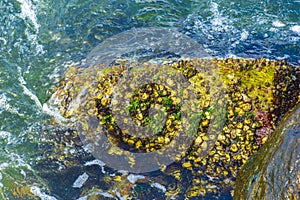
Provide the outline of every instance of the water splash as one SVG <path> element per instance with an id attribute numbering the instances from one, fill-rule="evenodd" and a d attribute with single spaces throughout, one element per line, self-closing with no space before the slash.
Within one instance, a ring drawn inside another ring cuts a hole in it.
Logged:
<path id="1" fill-rule="evenodd" d="M 29 19 L 29 23 L 28 25 L 29 27 L 26 28 L 25 33 L 29 42 L 30 40 L 35 47 L 36 49 L 36 54 L 43 54 L 44 52 L 43 47 L 42 45 L 38 43 L 38 36 L 40 25 L 38 22 L 36 13 L 36 9 L 31 2 L 32 1 L 26 0 L 17 0 L 21 5 L 21 12 L 19 15 L 19 17 L 26 21 Z M 35 31 L 35 33 L 31 33 L 33 32 L 30 30 L 30 22 L 32 24 Z"/>

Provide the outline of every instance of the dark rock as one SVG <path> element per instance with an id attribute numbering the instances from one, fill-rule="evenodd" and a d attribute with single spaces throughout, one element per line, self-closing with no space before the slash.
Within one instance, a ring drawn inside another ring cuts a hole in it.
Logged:
<path id="1" fill-rule="evenodd" d="M 238 175 L 234 193 L 234 199 L 296 199 L 300 199 L 300 104 L 290 114 L 285 117 L 278 128 L 272 136 L 267 144 L 262 147 L 242 168 Z"/>

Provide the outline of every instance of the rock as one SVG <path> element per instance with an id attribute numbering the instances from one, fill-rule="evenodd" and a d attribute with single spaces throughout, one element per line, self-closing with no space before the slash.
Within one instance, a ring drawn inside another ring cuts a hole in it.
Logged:
<path id="1" fill-rule="evenodd" d="M 106 151 L 108 160 L 104 162 L 111 168 L 110 160 L 114 155 L 125 158 L 134 164 L 140 163 L 128 156 L 128 152 L 151 152 L 161 148 L 166 141 L 172 141 L 172 135 L 165 131 L 165 137 L 141 138 L 133 137 L 125 132 L 121 134 L 116 122 L 116 112 L 112 111 L 111 104 L 117 83 L 125 73 L 133 72 L 139 68 L 154 67 L 158 68 L 165 67 L 173 68 L 189 80 L 194 87 L 194 91 L 199 93 L 199 105 L 201 109 L 199 115 L 201 120 L 195 137 L 195 141 L 185 153 L 183 157 L 160 171 L 160 177 L 172 177 L 176 188 L 166 188 L 166 195 L 175 195 L 172 193 L 179 193 L 180 197 L 204 197 L 219 196 L 229 192 L 235 184 L 236 175 L 240 169 L 248 160 L 271 136 L 278 122 L 286 112 L 299 102 L 300 87 L 299 89 L 300 72 L 299 68 L 294 67 L 283 61 L 240 59 L 195 59 L 166 59 L 159 64 L 151 62 L 139 63 L 128 63 L 125 59 L 114 63 L 110 66 L 97 65 L 88 68 L 70 67 L 60 85 L 56 89 L 50 102 L 51 106 L 56 106 L 60 111 L 61 115 L 72 122 L 81 122 L 84 131 L 79 133 L 82 142 L 85 138 L 90 138 L 90 141 L 99 141 L 100 134 L 95 130 L 105 131 L 113 137 L 109 141 L 115 144 Z M 156 91 L 159 85 L 149 84 L 139 89 L 136 96 L 132 95 L 130 102 L 131 115 L 138 124 L 148 123 L 145 119 L 150 115 L 143 108 L 142 104 L 148 101 L 152 104 L 158 104 L 160 95 L 171 93 L 163 87 L 159 93 Z M 219 97 L 217 92 L 213 95 L 214 89 L 224 89 L 224 110 L 219 110 L 224 122 L 219 124 L 222 128 L 215 131 L 216 135 L 206 135 L 211 123 L 213 115 L 211 101 Z M 64 164 L 67 168 L 72 166 L 76 158 L 69 159 L 75 155 L 62 155 L 62 149 L 54 143 L 56 156 L 48 157 Z M 171 102 L 169 98 L 160 103 L 174 115 L 169 119 L 176 119 L 177 113 L 176 109 L 169 109 L 176 107 L 176 97 Z M 115 146 L 122 147 L 125 151 L 116 151 Z M 144 179 L 149 180 L 155 178 L 151 174 Z M 222 80 L 222 87 L 216 87 L 218 82 Z M 206 85 L 212 86 L 207 93 Z M 217 73 L 221 79 L 216 81 Z M 108 144 L 102 141 L 98 144 Z M 146 69 L 143 73 L 150 73 Z M 208 79 L 202 84 L 204 78 Z"/>
<path id="2" fill-rule="evenodd" d="M 282 120 L 281 124 L 274 133 L 267 144 L 262 147 L 241 169 L 237 178 L 234 195 L 235 200 L 236 199 L 300 199 L 300 103 L 288 116 L 287 116 Z"/>

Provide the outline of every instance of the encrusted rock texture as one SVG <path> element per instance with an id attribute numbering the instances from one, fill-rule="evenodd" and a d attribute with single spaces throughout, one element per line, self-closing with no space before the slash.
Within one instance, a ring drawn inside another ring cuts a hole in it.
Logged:
<path id="1" fill-rule="evenodd" d="M 233 194 L 237 173 L 253 154 L 268 142 L 270 138 L 279 138 L 272 135 L 278 124 L 288 111 L 300 102 L 300 68 L 289 64 L 284 61 L 275 61 L 263 59 L 214 59 L 209 60 L 205 59 L 193 59 L 174 61 L 168 61 L 161 64 L 175 69 L 190 81 L 193 86 L 202 110 L 199 114 L 200 121 L 194 143 L 185 154 L 184 158 L 161 170 L 160 177 L 169 177 L 175 183 L 170 188 L 166 186 L 165 196 L 196 198 L 212 196 L 217 197 L 227 193 Z M 105 129 L 113 138 L 115 144 L 137 152 L 141 151 L 149 152 L 161 147 L 167 141 L 172 140 L 172 136 L 176 135 L 176 125 L 180 124 L 180 118 L 176 118 L 177 114 L 175 107 L 179 104 L 174 97 L 167 98 L 170 93 L 167 89 L 154 84 L 145 86 L 130 101 L 131 115 L 134 120 L 141 124 L 146 123 L 149 117 L 146 111 L 149 106 L 148 102 L 164 105 L 172 121 L 163 126 L 164 131 L 157 137 L 147 140 L 141 140 L 128 134 L 123 134 L 115 122 L 110 105 L 114 87 L 124 72 L 132 69 L 138 65 L 120 62 L 106 68 L 102 66 L 96 66 L 89 68 L 70 67 L 60 85 L 57 87 L 50 103 L 58 108 L 63 116 L 68 119 L 81 120 L 83 116 L 92 115 L 96 116 Z M 207 87 L 213 85 L 209 81 L 199 84 L 207 76 L 211 76 L 211 81 L 215 81 L 213 77 L 217 77 L 221 79 L 225 102 L 223 103 L 225 109 L 224 122 L 221 130 L 209 138 L 206 134 L 211 122 L 214 97 L 211 93 L 215 89 Z M 72 166 L 69 158 L 77 155 L 69 154 L 63 155 L 65 151 L 56 148 L 55 162 L 65 163 L 66 166 Z M 201 69 L 209 64 L 212 68 L 209 74 L 204 74 Z M 78 142 L 78 137 L 75 130 L 68 136 Z M 87 91 L 88 98 L 78 98 L 82 93 L 83 88 Z M 150 180 L 154 177 L 148 173 L 145 178 Z M 209 141 L 214 141 L 214 145 L 209 149 Z M 127 189 L 124 195 L 131 196 Z M 200 153 L 209 150 L 205 156 Z M 83 114 L 80 105 L 87 113 Z M 154 102 L 154 98 L 163 100 Z M 155 65 L 148 62 L 146 65 Z M 160 64 L 155 64 L 158 68 Z"/>

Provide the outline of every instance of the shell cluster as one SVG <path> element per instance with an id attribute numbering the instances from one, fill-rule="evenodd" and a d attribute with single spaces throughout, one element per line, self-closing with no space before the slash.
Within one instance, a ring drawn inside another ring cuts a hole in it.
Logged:
<path id="1" fill-rule="evenodd" d="M 189 198 L 201 196 L 218 195 L 233 188 L 238 171 L 241 167 L 271 136 L 278 122 L 286 112 L 300 101 L 300 68 L 288 65 L 285 61 L 272 61 L 264 59 L 256 60 L 227 58 L 229 59 L 199 59 L 172 61 L 167 61 L 162 64 L 176 70 L 189 80 L 197 97 L 200 122 L 197 128 L 198 130 L 194 140 L 188 152 L 184 152 L 184 158 L 169 166 L 161 169 L 162 176 L 172 176 L 177 185 L 172 188 L 167 188 L 166 196 L 175 196 L 182 193 Z M 54 96 L 63 116 L 70 119 L 83 120 L 88 115 L 96 116 L 109 137 L 110 141 L 116 145 L 131 152 L 151 152 L 162 148 L 171 142 L 181 129 L 180 102 L 174 93 L 170 88 L 155 83 L 147 84 L 140 88 L 132 95 L 128 95 L 129 103 L 128 109 L 131 117 L 136 124 L 158 129 L 155 135 L 147 138 L 132 136 L 128 132 L 120 130 L 117 125 L 110 107 L 112 99 L 113 89 L 122 75 L 127 70 L 131 70 L 135 64 L 129 64 L 124 61 L 115 64 L 109 68 L 103 69 L 103 66 L 97 66 L 86 69 L 71 67 L 66 74 L 66 77 L 56 89 Z M 219 104 L 223 104 L 225 122 L 215 135 L 206 135 L 207 131 L 213 120 L 214 109 L 212 93 L 218 88 L 213 88 L 209 82 L 203 80 L 209 76 L 213 82 L 221 81 L 224 89 L 224 102 Z M 166 119 L 164 124 L 152 124 L 156 116 L 149 116 L 149 110 L 151 106 L 157 106 L 166 112 Z M 218 70 L 206 72 L 199 69 L 207 64 L 208 62 L 216 66 Z M 183 189 L 184 181 L 183 175 L 188 173 L 189 184 Z M 78 107 L 79 101 L 84 110 Z M 200 153 L 208 151 L 205 156 Z M 82 99 L 89 99 L 83 103 Z M 212 140 L 214 145 L 209 145 Z"/>

